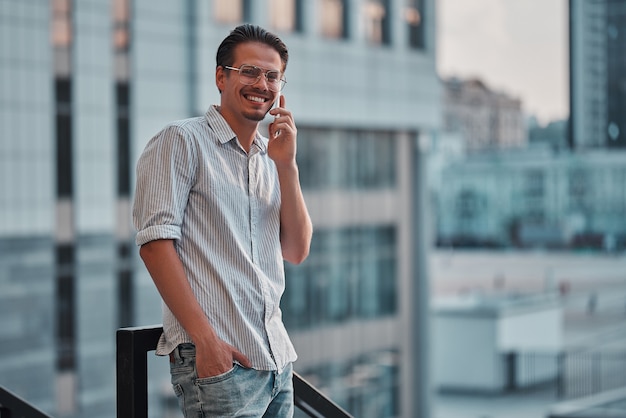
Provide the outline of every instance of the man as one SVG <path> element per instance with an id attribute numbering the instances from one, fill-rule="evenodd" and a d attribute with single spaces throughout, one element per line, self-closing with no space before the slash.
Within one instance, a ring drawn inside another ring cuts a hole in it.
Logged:
<path id="1" fill-rule="evenodd" d="M 164 332 L 157 347 L 157 354 L 170 356 L 172 383 L 184 416 L 261 416 L 274 417 L 293 416 L 292 363 L 297 357 L 282 322 L 279 304 L 284 288 L 284 260 L 298 264 L 307 257 L 312 234 L 312 224 L 301 192 L 296 161 L 296 126 L 281 94 L 289 51 L 279 38 L 257 26 L 245 24 L 234 29 L 218 47 L 215 80 L 221 95 L 220 105 L 211 107 L 204 116 L 170 123 L 148 143 L 137 164 L 137 183 L 133 214 L 140 254 L 164 302 L 163 317 Z M 259 124 L 268 112 L 276 119 L 269 125 L 269 140 L 258 133 Z M 271 109 L 278 97 L 281 104 Z"/>

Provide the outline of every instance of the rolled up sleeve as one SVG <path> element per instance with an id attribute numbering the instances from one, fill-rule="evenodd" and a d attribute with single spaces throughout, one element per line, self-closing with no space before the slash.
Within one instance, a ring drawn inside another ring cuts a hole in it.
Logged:
<path id="1" fill-rule="evenodd" d="M 184 130 L 179 126 L 168 126 L 151 139 L 138 160 L 136 172 L 136 186 L 132 212 L 134 225 L 137 231 L 136 244 L 140 246 L 151 241 L 161 239 L 170 239 L 179 240 L 182 235 L 182 223 L 190 191 L 194 184 L 197 159 L 197 152 L 190 143 Z"/>

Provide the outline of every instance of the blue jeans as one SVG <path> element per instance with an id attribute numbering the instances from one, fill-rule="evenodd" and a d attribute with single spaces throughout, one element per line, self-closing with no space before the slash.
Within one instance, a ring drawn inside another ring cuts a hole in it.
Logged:
<path id="1" fill-rule="evenodd" d="M 182 344 L 172 352 L 170 364 L 171 381 L 181 409 L 186 418 L 227 417 L 293 417 L 294 409 L 294 402 L 292 376 L 292 366 L 290 363 L 280 375 L 275 371 L 262 371 L 246 368 L 235 363 L 232 369 L 221 375 L 204 378 L 197 378 L 195 358 L 195 347 L 191 344 Z"/>

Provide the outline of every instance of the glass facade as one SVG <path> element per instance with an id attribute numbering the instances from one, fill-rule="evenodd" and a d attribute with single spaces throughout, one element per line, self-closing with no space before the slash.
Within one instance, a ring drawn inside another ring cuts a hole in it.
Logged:
<path id="1" fill-rule="evenodd" d="M 626 56 L 624 52 L 626 48 L 626 1 L 608 1 L 606 14 L 607 24 L 606 32 L 607 40 L 607 119 L 606 133 L 608 147 L 626 147 L 626 104 Z"/>
<path id="2" fill-rule="evenodd" d="M 373 222 L 335 227 L 326 226 L 316 227 L 309 256 L 305 262 L 297 266 L 285 263 L 287 284 L 281 303 L 285 325 L 291 333 L 299 334 L 333 328 L 397 317 L 399 313 L 400 269 L 398 223 L 382 220 Z M 356 196 L 378 193 L 396 192 L 398 187 L 398 132 L 385 131 L 313 127 L 299 127 L 299 145 L 298 160 L 303 191 L 316 194 L 332 206 L 333 193 Z M 345 359 L 327 360 L 302 370 L 303 375 L 354 416 L 373 417 L 399 417 L 399 382 L 398 355 L 401 351 L 397 341 L 388 341 L 389 349 L 368 351 Z M 343 216 L 330 210 L 325 218 Z M 338 208 L 338 212 L 344 212 L 346 208 Z"/>
<path id="3" fill-rule="evenodd" d="M 396 140 L 392 132 L 384 131 L 369 131 L 361 130 L 299 127 L 299 146 L 298 163 L 300 168 L 302 188 L 306 190 L 360 190 L 394 188 L 396 181 L 395 159 L 396 155 Z"/>
<path id="4" fill-rule="evenodd" d="M 50 157 L 54 152 L 54 137 L 52 133 L 54 116 L 50 111 L 54 102 L 54 88 L 50 81 L 53 58 L 50 38 L 51 12 L 49 2 L 31 2 L 17 4 L 1 2 L 0 27 L 0 195 L 0 237 L 25 237 L 49 235 L 53 228 L 53 218 L 50 214 L 54 204 L 54 161 Z"/>
<path id="5" fill-rule="evenodd" d="M 309 258 L 300 266 L 285 265 L 288 284 L 281 305 L 283 311 L 285 324 L 289 330 L 308 329 L 360 319 L 372 319 L 397 313 L 397 246 L 394 226 L 367 226 L 325 230 L 316 230 Z"/>
<path id="6" fill-rule="evenodd" d="M 488 160 L 479 156 L 466 157 L 463 161 L 450 162 L 444 170 L 442 180 L 445 185 L 439 194 L 439 206 L 438 232 L 440 241 L 454 244 L 478 246 L 482 244 L 509 246 L 539 247 L 547 242 L 554 248 L 577 248 L 576 236 L 616 237 L 619 248 L 622 248 L 626 231 L 626 219 L 623 215 L 626 207 L 626 198 L 624 157 L 621 153 L 611 152 L 594 154 L 584 159 L 576 154 L 549 155 L 528 154 L 529 159 L 522 159 L 517 154 L 490 156 Z"/>
<path id="7" fill-rule="evenodd" d="M 571 116 L 569 133 L 571 146 L 578 149 L 591 148 L 626 148 L 626 117 L 623 110 L 626 105 L 626 59 L 623 52 L 626 47 L 626 0 L 569 0 L 570 26 L 570 110 Z"/>
<path id="8" fill-rule="evenodd" d="M 411 57 L 409 49 L 389 53 L 391 61 L 411 64 L 396 70 L 403 81 L 411 81 L 417 72 L 433 81 L 408 99 L 394 96 L 398 83 L 384 78 L 388 71 L 372 60 L 369 40 L 377 45 L 391 43 L 390 1 L 319 0 L 315 6 L 302 0 L 246 0 L 173 2 L 169 0 L 0 0 L 0 277 L 0 383 L 53 416 L 107 418 L 115 415 L 115 332 L 119 327 L 157 324 L 161 319 L 161 301 L 155 286 L 138 257 L 130 217 L 135 161 L 149 139 L 169 121 L 197 115 L 219 99 L 214 83 L 214 52 L 226 25 L 259 21 L 277 31 L 302 56 L 290 63 L 289 103 L 298 121 L 298 162 L 305 199 L 322 203 L 311 210 L 317 221 L 309 259 L 299 266 L 286 265 L 287 287 L 281 304 L 288 331 L 302 335 L 361 324 L 367 341 L 345 341 L 355 347 L 347 358 L 307 358 L 308 352 L 302 349 L 303 372 L 356 416 L 400 416 L 402 370 L 401 357 L 409 355 L 410 344 L 398 330 L 405 322 L 400 292 L 411 276 L 406 215 L 410 210 L 412 160 L 405 156 L 412 133 L 435 123 L 422 111 L 415 117 L 414 109 L 433 108 L 428 97 L 436 97 L 435 82 L 427 56 Z M 151 416 L 164 417 L 172 399 L 167 360 L 149 357 L 149 397 Z M 348 75 L 360 80 L 377 78 L 376 87 L 391 94 L 382 98 L 354 89 L 354 80 L 334 79 L 341 89 L 330 96 L 323 90 L 333 83 L 306 75 L 312 67 L 321 74 L 330 74 L 354 64 Z M 363 7 L 370 11 L 367 38 L 362 29 Z M 337 105 L 343 99 L 359 101 L 359 107 Z M 384 328 L 387 341 L 378 341 L 376 330 Z M 333 119 L 316 112 L 330 108 Z M 418 103 L 409 108 L 400 104 L 407 100 Z M 391 121 L 383 113 L 395 107 Z"/>

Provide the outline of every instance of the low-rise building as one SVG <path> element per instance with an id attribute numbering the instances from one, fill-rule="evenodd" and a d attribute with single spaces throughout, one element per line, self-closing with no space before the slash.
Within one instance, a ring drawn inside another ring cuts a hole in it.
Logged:
<path id="1" fill-rule="evenodd" d="M 441 169 L 439 187 L 434 193 L 437 203 L 437 237 L 440 244 L 452 245 L 541 246 L 547 247 L 588 246 L 614 249 L 623 245 L 623 238 L 626 234 L 626 169 L 623 152 L 555 153 L 547 149 L 529 149 L 524 151 L 484 153 L 450 161 Z"/>
<path id="2" fill-rule="evenodd" d="M 442 109 L 444 114 L 442 128 L 444 132 L 459 132 L 466 143 L 466 148 L 470 152 L 493 149 L 500 149 L 524 147 L 527 142 L 527 132 L 523 113 L 521 100 L 491 89 L 480 79 L 461 79 L 452 77 L 442 81 L 443 91 Z"/>

